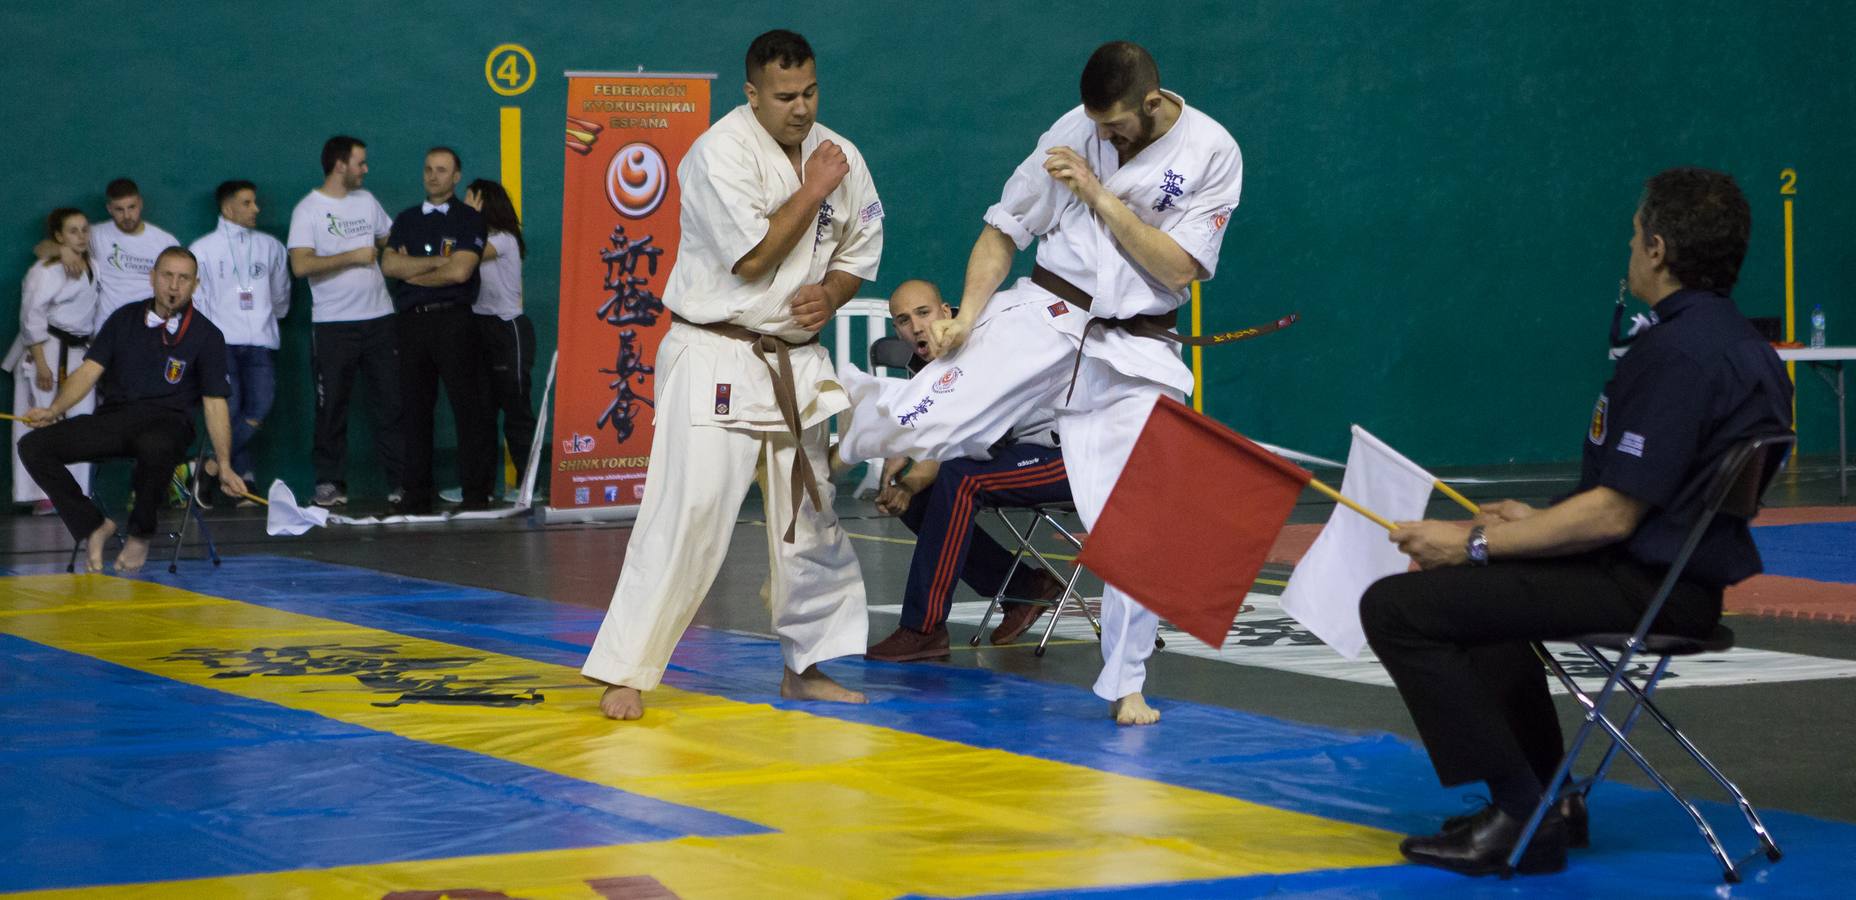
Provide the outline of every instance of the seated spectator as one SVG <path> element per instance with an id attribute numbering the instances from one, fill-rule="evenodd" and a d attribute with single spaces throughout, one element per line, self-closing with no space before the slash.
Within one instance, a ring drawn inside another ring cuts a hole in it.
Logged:
<path id="1" fill-rule="evenodd" d="M 87 571 L 102 572 L 104 545 L 117 528 L 64 467 L 74 462 L 126 457 L 134 459 L 133 496 L 127 538 L 115 564 L 120 574 L 137 573 L 145 561 L 164 486 L 194 440 L 192 411 L 202 405 L 213 449 L 220 459 L 230 459 L 231 432 L 227 404 L 226 350 L 222 333 L 204 316 L 196 314 L 191 303 L 197 277 L 197 262 L 190 251 L 175 246 L 159 252 L 151 273 L 152 298 L 125 306 L 109 316 L 93 339 L 85 362 L 68 378 L 49 407 L 29 409 L 24 418 L 35 431 L 21 440 L 17 451 L 29 474 L 45 490 L 74 539 L 87 541 Z M 218 482 L 229 496 L 244 496 L 247 486 L 230 467 L 222 467 Z M 101 401 L 94 413 L 58 420 L 96 387 Z"/>
<path id="2" fill-rule="evenodd" d="M 1012 563 L 1012 554 L 974 524 L 982 502 L 1012 505 L 1070 502 L 1071 496 L 1051 413 L 1041 411 L 1009 432 L 987 460 L 961 459 L 940 463 L 897 458 L 884 462 L 884 486 L 875 501 L 880 512 L 898 516 L 917 536 L 897 631 L 868 649 L 866 659 L 897 662 L 945 659 L 950 655 L 947 622 L 956 573 L 985 598 L 996 595 Z M 918 370 L 934 357 L 928 341 L 929 323 L 953 315 L 932 283 L 915 279 L 899 285 L 889 302 L 899 336 L 916 349 L 911 371 Z M 1006 597 L 1051 602 L 1061 594 L 1063 582 L 1027 561 L 1022 562 L 1006 589 Z M 989 638 L 994 645 L 1016 640 L 1044 613 L 1045 603 L 1007 603 L 1002 620 Z"/>
<path id="3" fill-rule="evenodd" d="M 46 236 L 57 248 L 70 250 L 78 268 L 74 276 L 55 257 L 32 264 L 23 280 L 19 332 L 3 366 L 15 374 L 14 412 L 17 416 L 33 408 L 50 406 L 66 378 L 83 362 L 91 334 L 98 298 L 97 280 L 89 259 L 89 220 L 75 208 L 59 208 L 46 217 Z M 50 499 L 25 470 L 16 450 L 13 471 L 14 502 L 34 504 L 34 514 L 48 515 L 54 512 Z M 86 393 L 68 411 L 82 416 L 94 408 L 94 394 Z M 81 484 L 90 483 L 90 465 L 81 462 L 70 467 L 71 476 Z M 23 420 L 13 422 L 14 445 L 30 431 Z"/>

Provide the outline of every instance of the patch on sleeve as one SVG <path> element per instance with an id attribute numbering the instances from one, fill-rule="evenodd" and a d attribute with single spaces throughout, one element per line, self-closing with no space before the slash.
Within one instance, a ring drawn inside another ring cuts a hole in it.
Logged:
<path id="1" fill-rule="evenodd" d="M 730 383 L 716 383 L 715 388 L 715 398 L 714 409 L 716 415 L 730 415 L 732 386 Z"/>
<path id="2" fill-rule="evenodd" d="M 1635 432 L 1625 431 L 1621 437 L 1617 449 L 1621 452 L 1640 458 L 1644 456 L 1645 440 L 1643 436 Z"/>
<path id="3" fill-rule="evenodd" d="M 1233 210 L 1232 206 L 1225 206 L 1218 210 L 1213 216 L 1211 220 L 1215 231 L 1221 230 L 1227 225 L 1230 216 Z"/>
<path id="4" fill-rule="evenodd" d="M 880 199 L 873 201 L 861 209 L 859 213 L 859 221 L 864 224 L 884 218 L 884 211 Z"/>
<path id="5" fill-rule="evenodd" d="M 1592 414 L 1588 434 L 1588 438 L 1592 444 L 1603 446 L 1608 433 L 1607 413 L 1608 409 L 1608 397 L 1602 393 L 1597 399 Z"/>

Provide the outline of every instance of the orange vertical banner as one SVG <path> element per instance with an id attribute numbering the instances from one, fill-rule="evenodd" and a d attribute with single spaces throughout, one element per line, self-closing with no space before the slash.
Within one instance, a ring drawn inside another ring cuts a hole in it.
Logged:
<path id="1" fill-rule="evenodd" d="M 694 141 L 710 126 L 710 75 L 568 72 L 557 374 L 553 435 L 557 443 L 548 504 L 558 511 L 634 507 L 642 496 L 652 434 L 656 350 L 671 320 L 660 296 L 675 260 L 680 236 L 677 167 Z"/>

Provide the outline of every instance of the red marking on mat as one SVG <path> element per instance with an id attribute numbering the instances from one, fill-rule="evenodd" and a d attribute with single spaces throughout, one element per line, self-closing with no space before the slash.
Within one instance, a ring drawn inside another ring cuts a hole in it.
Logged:
<path id="1" fill-rule="evenodd" d="M 608 900 L 677 900 L 678 896 L 653 877 L 640 875 L 587 880 L 587 885 Z"/>
<path id="2" fill-rule="evenodd" d="M 1763 509 L 1753 523 L 1754 527 L 1765 526 L 1826 523 L 1856 521 L 1856 507 L 1837 506 L 1833 507 L 1803 507 L 1769 508 Z"/>
<path id="3" fill-rule="evenodd" d="M 1856 624 L 1856 585 L 1823 582 L 1789 576 L 1761 574 L 1730 588 L 1725 592 L 1724 605 L 1729 614 L 1791 618 Z"/>

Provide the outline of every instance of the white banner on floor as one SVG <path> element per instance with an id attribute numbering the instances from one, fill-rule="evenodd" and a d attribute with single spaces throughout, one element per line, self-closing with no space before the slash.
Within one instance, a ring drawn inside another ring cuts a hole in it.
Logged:
<path id="1" fill-rule="evenodd" d="M 1318 677 L 1391 687 L 1390 677 L 1368 648 L 1354 661 L 1340 657 L 1286 613 L 1275 596 L 1252 593 L 1232 626 L 1230 639 L 1218 650 L 1164 624 L 1159 631 L 1167 646 L 1161 652 L 1188 655 L 1232 664 L 1260 667 Z M 1856 661 L 1737 647 L 1728 653 L 1676 659 L 1658 689 L 1751 684 L 1856 677 Z M 1603 675 L 1572 645 L 1547 645 L 1575 677 L 1597 679 Z M 1079 615 L 1065 615 L 1052 639 L 1096 640 L 1088 623 Z M 988 605 L 983 601 L 954 603 L 949 622 L 977 627 Z M 1047 622 L 1041 618 L 1023 641 L 1035 641 Z M 870 606 L 872 612 L 900 613 L 900 605 Z M 1555 679 L 1549 681 L 1556 694 L 1565 692 Z"/>

